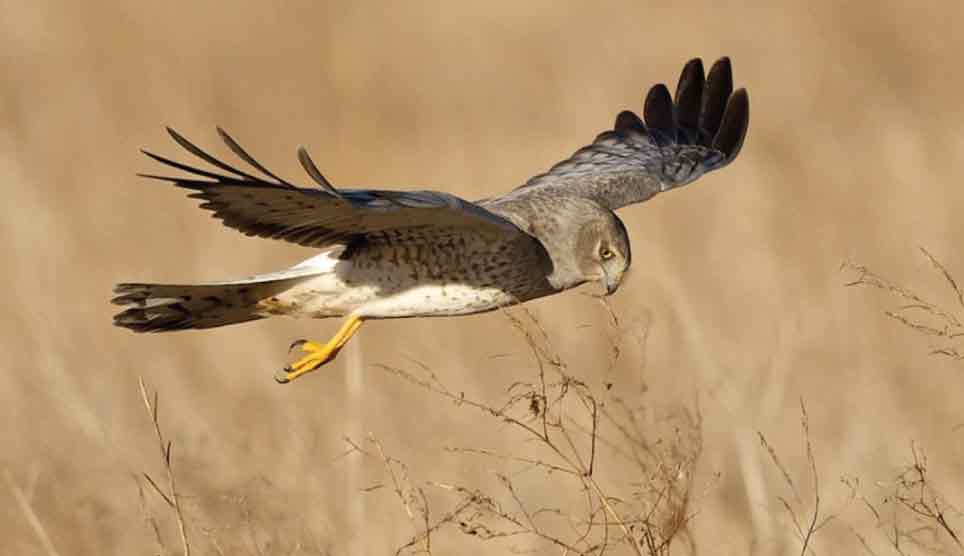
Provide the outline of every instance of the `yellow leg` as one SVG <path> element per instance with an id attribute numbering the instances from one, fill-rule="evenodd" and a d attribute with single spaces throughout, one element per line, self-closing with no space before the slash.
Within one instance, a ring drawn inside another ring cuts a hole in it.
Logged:
<path id="1" fill-rule="evenodd" d="M 350 316 L 335 335 L 324 345 L 305 340 L 300 340 L 293 343 L 291 349 L 298 347 L 307 354 L 286 367 L 275 376 L 276 381 L 283 384 L 315 370 L 334 359 L 339 351 L 350 339 L 362 324 L 363 320 L 358 316 Z"/>

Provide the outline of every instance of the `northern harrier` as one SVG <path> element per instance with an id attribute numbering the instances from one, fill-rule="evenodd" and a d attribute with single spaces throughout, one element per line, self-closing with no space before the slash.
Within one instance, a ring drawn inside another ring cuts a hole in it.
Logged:
<path id="1" fill-rule="evenodd" d="M 590 282 L 602 282 L 608 295 L 616 291 L 631 260 L 629 237 L 614 210 L 688 183 L 731 162 L 739 154 L 748 126 L 748 96 L 744 89 L 733 91 L 730 61 L 722 57 L 705 77 L 701 59 L 690 60 L 682 71 L 674 99 L 664 84 L 654 85 L 646 97 L 642 119 L 629 110 L 619 113 L 612 130 L 601 133 L 591 144 L 503 196 L 471 202 L 444 192 L 336 188 L 321 174 L 303 147 L 298 150 L 299 161 L 318 187 L 306 188 L 289 183 L 262 166 L 219 127 L 220 138 L 255 172 L 239 170 L 206 153 L 173 130 L 167 129 L 176 144 L 224 173 L 200 169 L 144 151 L 152 159 L 192 175 L 184 177 L 145 175 L 186 189 L 227 226 L 251 236 L 279 239 L 323 250 L 320 254 L 286 270 L 235 281 L 188 285 L 126 283 L 115 286 L 113 303 L 131 307 L 114 316 L 114 323 L 139 333 L 215 327 L 279 315 L 319 318 L 347 317 L 335 336 L 325 344 L 300 340 L 291 345 L 305 354 L 277 375 L 278 382 L 288 382 L 331 361 L 366 319 L 474 314 L 556 293 Z"/>

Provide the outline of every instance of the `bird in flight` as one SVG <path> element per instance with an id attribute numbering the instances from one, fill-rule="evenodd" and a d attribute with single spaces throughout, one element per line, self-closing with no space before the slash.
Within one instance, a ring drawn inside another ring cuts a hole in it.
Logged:
<path id="1" fill-rule="evenodd" d="M 122 283 L 115 286 L 113 304 L 129 307 L 114 316 L 114 324 L 142 333 L 217 327 L 280 315 L 315 318 L 344 317 L 343 325 L 327 343 L 298 340 L 290 347 L 302 355 L 274 377 L 284 384 L 331 361 L 367 319 L 464 315 L 484 312 L 568 290 L 588 282 L 600 282 L 608 295 L 616 291 L 632 259 L 627 229 L 614 210 L 688 183 L 731 162 L 739 153 L 748 127 L 749 105 L 745 88 L 734 91 L 729 59 L 721 58 L 706 75 L 700 58 L 691 60 L 683 67 L 674 98 L 664 84 L 653 85 L 646 97 L 641 118 L 630 110 L 619 113 L 613 127 L 565 160 L 504 195 L 473 202 L 440 191 L 402 191 L 335 187 L 322 175 L 304 148 L 298 148 L 298 160 L 317 187 L 298 187 L 268 170 L 219 127 L 217 132 L 229 149 L 252 169 L 241 170 L 210 155 L 168 127 L 169 134 L 179 146 L 217 170 L 202 169 L 144 151 L 152 159 L 189 175 L 177 177 L 142 174 L 184 188 L 227 226 L 248 235 L 282 240 L 322 250 L 319 254 L 288 269 L 234 281 L 185 284 Z"/>

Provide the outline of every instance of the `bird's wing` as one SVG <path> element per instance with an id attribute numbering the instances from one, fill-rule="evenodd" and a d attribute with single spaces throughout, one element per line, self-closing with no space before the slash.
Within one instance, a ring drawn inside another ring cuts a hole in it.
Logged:
<path id="1" fill-rule="evenodd" d="M 715 63 L 705 78 L 701 59 L 693 59 L 683 68 L 674 100 L 663 83 L 653 86 L 646 97 L 642 119 L 631 111 L 622 111 L 616 119 L 614 128 L 597 136 L 593 143 L 580 149 L 570 157 L 503 197 L 507 199 L 545 192 L 589 198 L 612 209 L 647 200 L 656 194 L 691 182 L 708 172 L 729 164 L 740 152 L 748 126 L 749 110 L 748 95 L 744 88 L 734 92 L 729 58 L 722 58 Z"/>
<path id="2" fill-rule="evenodd" d="M 504 237 L 524 233 L 509 221 L 477 205 L 447 193 L 432 191 L 399 191 L 335 188 L 319 171 L 305 150 L 299 147 L 298 157 L 306 172 L 318 184 L 317 188 L 299 187 L 275 175 L 255 160 L 226 133 L 218 127 L 220 137 L 236 155 L 264 176 L 242 171 L 206 153 L 172 129 L 168 128 L 169 135 L 183 148 L 223 172 L 215 172 L 201 169 L 145 151 L 146 155 L 159 162 L 192 175 L 185 177 L 174 177 L 145 174 L 140 176 L 167 181 L 195 192 L 188 196 L 205 201 L 199 206 L 210 211 L 227 226 L 249 235 L 283 240 L 305 246 L 318 247 L 349 243 L 358 238 L 406 228 L 422 235 L 431 235 L 433 231 L 453 228 L 480 235 Z"/>

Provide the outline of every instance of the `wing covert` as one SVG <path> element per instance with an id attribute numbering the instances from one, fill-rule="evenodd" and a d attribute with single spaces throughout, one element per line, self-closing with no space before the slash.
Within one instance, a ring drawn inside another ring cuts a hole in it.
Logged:
<path id="1" fill-rule="evenodd" d="M 647 200 L 656 194 L 691 182 L 708 172 L 718 169 L 732 162 L 740 152 L 748 128 L 749 110 L 748 96 L 745 89 L 733 90 L 731 66 L 728 58 L 720 58 L 705 77 L 701 59 L 690 60 L 682 71 L 674 98 L 664 84 L 653 85 L 646 97 L 642 119 L 632 111 L 623 111 L 617 116 L 613 129 L 597 136 L 592 144 L 580 149 L 568 159 L 553 166 L 548 172 L 533 177 L 525 184 L 501 198 L 507 200 L 543 193 L 578 196 L 591 199 L 612 209 Z"/>

